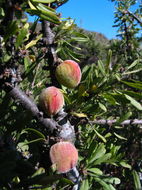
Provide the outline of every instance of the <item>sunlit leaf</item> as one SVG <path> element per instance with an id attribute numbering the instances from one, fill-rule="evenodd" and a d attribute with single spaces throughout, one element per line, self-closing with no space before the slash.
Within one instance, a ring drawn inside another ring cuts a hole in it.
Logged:
<path id="1" fill-rule="evenodd" d="M 107 109 L 103 104 L 99 102 L 99 106 L 105 113 L 107 110 Z"/>
<path id="2" fill-rule="evenodd" d="M 103 62 L 100 60 L 98 62 L 98 67 L 104 77 L 106 74 Z"/>
<path id="3" fill-rule="evenodd" d="M 114 132 L 114 135 L 118 138 L 123 140 L 127 140 L 127 138 L 123 137 L 120 135 Z"/>
<path id="4" fill-rule="evenodd" d="M 115 184 L 116 185 L 121 183 L 119 182 L 121 182 L 119 178 L 113 177 L 107 177 L 102 179 L 104 180 L 104 181 L 108 183 Z"/>
<path id="5" fill-rule="evenodd" d="M 87 115 L 83 113 L 79 113 L 73 112 L 71 114 L 79 118 L 86 118 L 87 116 Z"/>
<path id="6" fill-rule="evenodd" d="M 139 110 L 142 110 L 142 107 L 140 103 L 135 100 L 135 99 L 130 96 L 125 94 L 125 97 L 129 100 L 131 104 Z"/>
<path id="7" fill-rule="evenodd" d="M 105 138 L 105 137 L 102 136 L 98 131 L 94 129 L 95 132 L 98 137 L 105 143 L 107 142 Z"/>
<path id="8" fill-rule="evenodd" d="M 27 49 L 35 45 L 36 45 L 37 42 L 41 39 L 42 35 L 41 33 L 39 36 L 37 36 L 35 40 L 33 40 L 26 45 L 25 48 L 26 49 Z"/>
<path id="9" fill-rule="evenodd" d="M 121 161 L 120 164 L 122 166 L 126 168 L 132 169 L 131 168 L 131 166 L 127 163 L 123 161 Z"/>
<path id="10" fill-rule="evenodd" d="M 87 171 L 98 175 L 102 175 L 104 173 L 98 168 L 90 168 L 88 169 L 87 170 Z M 91 175 L 91 174 L 90 173 L 90 175 Z"/>

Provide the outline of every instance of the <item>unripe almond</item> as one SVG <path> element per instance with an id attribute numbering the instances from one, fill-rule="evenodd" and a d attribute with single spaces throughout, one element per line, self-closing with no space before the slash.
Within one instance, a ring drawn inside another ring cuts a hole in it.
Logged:
<path id="1" fill-rule="evenodd" d="M 57 66 L 55 74 L 57 79 L 59 83 L 69 88 L 74 88 L 80 83 L 81 77 L 81 71 L 79 65 L 75 61 L 71 60 L 66 60 L 61 63 L 61 64 Z"/>
<path id="2" fill-rule="evenodd" d="M 62 92 L 57 88 L 53 86 L 52 86 L 50 87 L 49 87 L 43 90 L 40 95 L 39 100 L 40 105 L 42 108 L 49 116 L 57 114 L 62 108 L 64 104 L 64 98 Z"/>
<path id="3" fill-rule="evenodd" d="M 69 171 L 74 167 L 77 165 L 78 157 L 78 152 L 74 145 L 72 143 L 68 142 L 60 142 L 55 144 L 51 147 L 50 152 L 50 157 L 53 164 L 56 164 L 57 170 L 57 171 L 61 173 L 65 173 Z"/>

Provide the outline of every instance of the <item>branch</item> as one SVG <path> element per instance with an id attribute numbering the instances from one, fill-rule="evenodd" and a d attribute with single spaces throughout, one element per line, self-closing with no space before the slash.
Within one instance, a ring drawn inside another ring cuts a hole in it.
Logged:
<path id="1" fill-rule="evenodd" d="M 51 23 L 47 21 L 43 20 L 42 22 L 42 26 L 43 36 L 44 47 L 47 47 L 47 53 L 45 57 L 47 58 L 49 70 L 50 72 L 51 81 L 52 85 L 57 86 L 55 87 L 59 87 L 60 86 L 55 76 L 55 65 L 57 62 L 57 57 L 54 40 L 55 40 L 55 35 L 52 30 L 51 25 Z"/>
<path id="2" fill-rule="evenodd" d="M 15 100 L 16 100 L 16 102 L 20 103 L 23 107 L 24 108 L 29 111 L 30 111 L 32 115 L 36 118 L 36 120 L 46 128 L 48 129 L 48 131 L 52 133 L 56 128 L 57 124 L 54 120 L 48 118 L 44 118 L 43 115 L 43 113 L 39 111 L 38 107 L 37 106 L 33 101 L 33 100 L 28 97 L 24 92 L 17 87 L 9 87 L 12 89 L 9 91 L 9 95 Z"/>
<path id="3" fill-rule="evenodd" d="M 139 19 L 141 18 L 139 18 L 134 14 L 128 10 L 127 9 L 127 13 L 131 16 L 142 26 L 142 20 Z"/>
<path id="4" fill-rule="evenodd" d="M 118 123 L 118 121 L 116 119 L 112 120 L 108 120 L 103 119 L 99 120 L 89 121 L 90 124 L 94 124 L 105 125 L 113 125 Z M 142 120 L 134 119 L 130 119 L 132 120 L 125 120 L 122 122 L 118 124 L 120 125 L 142 125 Z"/>

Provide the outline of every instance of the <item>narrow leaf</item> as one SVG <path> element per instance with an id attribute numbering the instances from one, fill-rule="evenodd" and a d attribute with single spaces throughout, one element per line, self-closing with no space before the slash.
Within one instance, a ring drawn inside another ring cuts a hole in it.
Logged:
<path id="1" fill-rule="evenodd" d="M 80 190 L 89 190 L 89 184 L 88 179 L 84 180 L 83 180 Z"/>
<path id="2" fill-rule="evenodd" d="M 26 49 L 27 49 L 35 45 L 36 45 L 37 42 L 41 39 L 42 35 L 41 33 L 38 37 L 37 35 L 37 38 L 34 40 L 33 40 L 26 45 L 25 48 Z"/>
<path id="3" fill-rule="evenodd" d="M 98 175 L 103 175 L 103 172 L 98 168 L 89 168 L 91 169 L 87 169 L 87 171 Z"/>
<path id="4" fill-rule="evenodd" d="M 136 66 L 139 62 L 139 60 L 135 60 L 127 69 L 128 70 Z"/>
<path id="5" fill-rule="evenodd" d="M 88 160 L 88 165 L 92 164 L 93 162 L 101 157 L 105 154 L 106 150 L 104 144 L 100 144 L 91 155 Z"/>
<path id="6" fill-rule="evenodd" d="M 98 132 L 94 129 L 95 132 L 98 137 L 105 143 L 107 142 L 105 138 L 106 137 L 104 137 Z"/>
<path id="7" fill-rule="evenodd" d="M 98 63 L 98 67 L 104 77 L 106 75 L 104 66 L 102 61 L 99 60 Z"/>
<path id="8" fill-rule="evenodd" d="M 121 136 L 114 132 L 114 135 L 118 138 L 122 140 L 127 140 L 127 138 Z"/>
<path id="9" fill-rule="evenodd" d="M 137 108 L 138 110 L 142 110 L 142 107 L 140 103 L 135 100 L 135 99 L 130 96 L 125 94 L 125 97 L 129 100 L 131 104 Z"/>
<path id="10" fill-rule="evenodd" d="M 28 32 L 27 29 L 23 28 L 23 30 L 22 28 L 18 35 L 16 41 L 16 48 L 17 48 L 22 44 L 24 39 L 26 36 Z"/>
<path id="11" fill-rule="evenodd" d="M 135 190 L 141 190 L 142 188 L 139 175 L 138 174 L 134 169 L 132 172 L 132 173 L 134 181 L 135 186 Z"/>
<path id="12" fill-rule="evenodd" d="M 34 133 L 38 136 L 44 139 L 45 139 L 45 138 L 44 134 L 37 130 L 33 128 L 26 128 L 25 131 L 30 131 Z"/>
<path id="13" fill-rule="evenodd" d="M 111 158 L 112 154 L 110 153 L 108 153 L 104 155 L 98 159 L 94 162 L 94 165 L 98 165 L 104 162 L 108 162 L 106 161 L 109 160 Z"/>

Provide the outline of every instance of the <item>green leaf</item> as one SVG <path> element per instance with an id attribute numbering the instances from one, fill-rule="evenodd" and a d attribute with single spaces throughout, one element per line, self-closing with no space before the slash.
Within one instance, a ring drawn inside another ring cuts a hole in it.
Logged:
<path id="1" fill-rule="evenodd" d="M 121 136 L 114 132 L 114 135 L 118 138 L 122 140 L 127 140 L 127 138 Z"/>
<path id="2" fill-rule="evenodd" d="M 123 161 L 121 161 L 120 164 L 122 166 L 126 168 L 132 169 L 131 168 L 131 166 L 127 163 Z"/>
<path id="3" fill-rule="evenodd" d="M 89 183 L 87 178 L 86 180 L 83 180 L 82 182 L 82 186 L 81 184 L 80 190 L 89 190 Z"/>
<path id="4" fill-rule="evenodd" d="M 125 90 L 120 91 L 124 94 L 126 94 L 137 99 L 142 99 L 142 93 L 140 92 L 130 91 L 126 90 L 128 91 Z"/>
<path id="5" fill-rule="evenodd" d="M 15 34 L 16 34 L 16 33 L 18 30 L 18 26 L 17 21 L 12 21 L 14 22 L 10 22 L 10 23 L 7 27 L 5 32 L 4 41 L 7 41 L 8 38 Z"/>
<path id="6" fill-rule="evenodd" d="M 132 82 L 120 81 L 123 83 L 131 87 L 136 88 L 141 90 L 142 88 L 142 83 L 138 82 L 140 81 L 136 82 Z"/>
<path id="7" fill-rule="evenodd" d="M 135 186 L 135 190 L 141 190 L 142 188 L 139 175 L 137 174 L 139 173 L 134 170 L 132 172 L 132 173 L 134 181 Z"/>
<path id="8" fill-rule="evenodd" d="M 75 36 L 71 37 L 71 40 L 81 42 L 87 42 L 88 41 L 88 37 L 85 35 L 81 33 L 77 32 L 73 32 L 73 35 Z"/>
<path id="9" fill-rule="evenodd" d="M 101 103 L 99 103 L 99 107 L 105 112 L 107 111 L 107 108 Z"/>
<path id="10" fill-rule="evenodd" d="M 105 138 L 105 137 L 102 136 L 98 131 L 94 129 L 95 132 L 98 137 L 105 143 L 107 142 Z"/>
<path id="11" fill-rule="evenodd" d="M 116 125 L 118 125 L 124 121 L 125 120 L 127 120 L 131 115 L 132 117 L 132 112 L 129 112 L 123 115 L 122 113 L 122 116 L 117 120 Z"/>
<path id="12" fill-rule="evenodd" d="M 73 45 L 67 41 L 65 40 L 64 39 L 64 43 L 71 48 L 74 48 L 78 50 L 80 50 L 82 49 L 78 47 Z"/>
<path id="13" fill-rule="evenodd" d="M 109 49 L 106 62 L 106 71 L 108 72 L 109 71 L 112 60 L 111 61 L 112 57 L 112 50 Z"/>
<path id="14" fill-rule="evenodd" d="M 57 1 L 55 0 L 32 0 L 32 2 L 43 3 L 47 3 L 45 4 L 51 3 Z"/>
<path id="15" fill-rule="evenodd" d="M 62 50 L 63 48 L 66 53 L 66 55 L 70 56 L 72 59 L 78 62 L 81 61 L 77 58 L 81 58 L 79 57 L 83 55 L 77 53 L 73 51 L 67 47 L 63 47 Z"/>
<path id="16" fill-rule="evenodd" d="M 44 140 L 43 138 L 39 138 L 37 139 L 33 139 L 35 140 L 28 141 L 23 144 L 23 146 L 37 142 L 41 141 L 45 141 Z"/>
<path id="17" fill-rule="evenodd" d="M 121 183 L 119 182 L 121 182 L 119 178 L 113 177 L 105 177 L 107 178 L 103 178 L 103 179 L 105 182 L 117 185 Z"/>
<path id="18" fill-rule="evenodd" d="M 142 68 L 137 69 L 132 71 L 122 73 L 122 75 L 128 75 L 142 71 Z"/>
<path id="19" fill-rule="evenodd" d="M 33 40 L 26 45 L 25 48 L 26 49 L 27 49 L 35 45 L 36 45 L 37 42 L 41 39 L 42 35 L 41 33 L 39 36 L 37 36 L 35 40 Z"/>
<path id="20" fill-rule="evenodd" d="M 94 160 L 94 165 L 98 165 L 104 162 L 108 162 L 106 161 L 109 160 L 111 158 L 112 154 L 110 153 L 108 153 L 104 155 L 95 161 Z"/>
<path id="21" fill-rule="evenodd" d="M 24 28 L 22 29 L 21 29 L 17 37 L 15 45 L 17 49 L 21 44 L 23 44 L 23 40 L 26 36 L 28 32 L 28 30 Z"/>
<path id="22" fill-rule="evenodd" d="M 103 94 L 103 96 L 110 104 L 115 105 L 117 104 L 116 100 L 113 98 L 114 97 L 109 94 Z"/>
<path id="23" fill-rule="evenodd" d="M 7 54 L 5 54 L 3 58 L 4 63 L 5 62 L 8 62 L 11 58 L 11 56 Z"/>
<path id="24" fill-rule="evenodd" d="M 93 152 L 88 160 L 88 164 L 87 165 L 93 164 L 95 160 L 99 159 L 101 157 L 105 154 L 106 150 L 104 144 L 103 143 L 99 145 L 98 145 L 94 152 Z"/>
<path id="25" fill-rule="evenodd" d="M 103 62 L 100 60 L 98 62 L 98 67 L 101 72 L 103 76 L 106 76 L 106 74 Z"/>
<path id="26" fill-rule="evenodd" d="M 140 61 L 139 60 L 135 60 L 127 69 L 126 71 L 127 71 L 132 68 L 136 66 Z"/>
<path id="27" fill-rule="evenodd" d="M 40 10 L 36 10 L 32 9 L 34 10 L 28 9 L 27 8 L 27 12 L 32 15 L 36 15 L 40 17 L 41 19 L 46 20 L 53 23 L 58 24 L 60 23 L 59 19 L 56 19 L 59 17 L 54 18 L 56 17 L 52 17 L 52 15 L 50 11 L 49 10 L 49 15 L 48 12 L 46 15 L 41 12 Z M 48 14 L 48 17 L 47 15 Z"/>
<path id="28" fill-rule="evenodd" d="M 0 7 L 0 18 L 5 16 L 5 14 L 3 8 Z"/>
<path id="29" fill-rule="evenodd" d="M 128 99 L 132 105 L 138 109 L 138 110 L 142 110 L 142 107 L 140 103 L 135 100 L 135 99 L 130 96 L 125 94 L 126 99 Z"/>
<path id="30" fill-rule="evenodd" d="M 31 63 L 30 59 L 27 55 L 25 58 L 24 56 L 24 64 L 25 70 L 27 73 L 28 68 Z"/>
<path id="31" fill-rule="evenodd" d="M 109 186 L 110 190 L 116 190 L 113 185 L 112 187 L 112 184 L 109 184 Z"/>
<path id="32" fill-rule="evenodd" d="M 47 9 L 47 7 L 43 5 L 41 3 L 36 6 L 36 7 L 40 12 L 39 17 L 41 15 L 45 15 L 46 16 L 51 20 L 53 20 L 53 23 L 59 24 L 60 22 L 59 18 L 54 11 L 55 10 L 51 11 L 51 9 Z"/>
<path id="33" fill-rule="evenodd" d="M 46 186 L 48 186 L 59 180 L 63 178 L 61 174 L 57 174 L 48 176 L 45 174 L 40 174 L 42 175 L 38 175 L 32 178 L 30 178 L 26 181 L 24 182 L 28 184 L 33 184 L 31 185 L 35 184 L 38 184 Z"/>
<path id="34" fill-rule="evenodd" d="M 23 130 L 26 131 L 30 131 L 34 133 L 38 136 L 44 139 L 46 139 L 44 135 L 44 134 L 33 128 L 27 128 Z"/>
<path id="35" fill-rule="evenodd" d="M 98 168 L 89 168 L 91 169 L 87 169 L 87 171 L 98 175 L 103 175 L 103 172 Z"/>
<path id="36" fill-rule="evenodd" d="M 115 190 L 115 188 L 111 185 L 112 186 L 109 185 L 104 181 L 100 178 L 95 178 L 95 182 L 96 180 L 101 186 L 102 184 L 103 189 L 106 190 Z"/>

